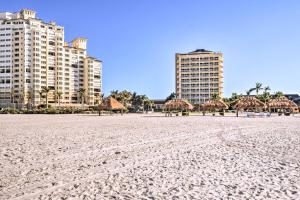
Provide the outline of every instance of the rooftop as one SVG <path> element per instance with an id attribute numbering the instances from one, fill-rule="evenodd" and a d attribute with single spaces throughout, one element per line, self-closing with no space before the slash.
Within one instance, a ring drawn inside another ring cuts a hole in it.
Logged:
<path id="1" fill-rule="evenodd" d="M 204 49 L 196 49 L 196 50 L 191 52 L 185 53 L 178 53 L 176 54 L 182 55 L 197 54 L 218 54 L 222 52 L 217 52 Z"/>
<path id="2" fill-rule="evenodd" d="M 196 50 L 189 53 L 211 53 L 213 52 L 205 49 L 196 49 Z"/>

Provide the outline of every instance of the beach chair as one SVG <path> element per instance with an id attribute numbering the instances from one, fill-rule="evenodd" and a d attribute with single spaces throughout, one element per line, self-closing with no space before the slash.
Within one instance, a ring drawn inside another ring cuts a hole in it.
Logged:
<path id="1" fill-rule="evenodd" d="M 291 113 L 289 112 L 285 112 L 284 115 L 286 116 L 290 116 Z"/>

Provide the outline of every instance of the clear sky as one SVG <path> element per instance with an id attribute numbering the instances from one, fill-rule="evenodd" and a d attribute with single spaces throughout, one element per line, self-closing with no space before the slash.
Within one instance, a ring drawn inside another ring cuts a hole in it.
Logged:
<path id="1" fill-rule="evenodd" d="M 134 91 L 145 94 L 152 98 L 164 98 L 175 89 L 175 53 L 183 53 L 192 51 L 198 48 L 224 52 L 224 96 L 230 96 L 232 92 L 244 93 L 246 89 L 254 86 L 256 81 L 271 86 L 272 92 L 281 91 L 288 93 L 300 93 L 300 39 L 300 0 L 294 0 L 189 0 L 0 0 L 0 11 L 16 12 L 23 8 L 33 9 L 37 11 L 38 17 L 46 21 L 54 21 L 65 27 L 65 39 L 69 41 L 78 36 L 88 38 L 88 54 L 103 60 L 103 84 L 104 92 L 107 96 L 113 89 Z"/>

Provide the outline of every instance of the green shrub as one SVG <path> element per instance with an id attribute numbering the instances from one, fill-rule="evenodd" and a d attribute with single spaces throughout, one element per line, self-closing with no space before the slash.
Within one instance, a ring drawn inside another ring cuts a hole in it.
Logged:
<path id="1" fill-rule="evenodd" d="M 48 108 L 50 109 L 46 109 L 46 114 L 57 114 L 60 112 L 54 108 Z"/>
<path id="2" fill-rule="evenodd" d="M 182 111 L 182 116 L 189 116 L 189 111 Z"/>
<path id="3" fill-rule="evenodd" d="M 10 108 L 5 108 L 1 110 L 0 109 L 0 114 L 78 114 L 85 113 L 87 114 L 98 113 L 98 110 L 89 109 L 71 108 L 59 108 L 49 107 L 48 109 L 46 108 L 38 107 L 31 110 L 26 110 L 28 109 L 22 110 L 21 110 Z"/>
<path id="4" fill-rule="evenodd" d="M 22 113 L 20 110 L 12 108 L 6 108 L 2 110 L 1 109 L 0 114 L 18 114 Z"/>

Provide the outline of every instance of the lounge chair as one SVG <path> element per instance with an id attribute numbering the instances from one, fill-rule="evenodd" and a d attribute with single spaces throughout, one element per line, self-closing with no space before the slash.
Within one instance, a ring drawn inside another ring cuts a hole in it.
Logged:
<path id="1" fill-rule="evenodd" d="M 254 113 L 250 112 L 247 112 L 247 117 L 254 117 Z"/>
<path id="2" fill-rule="evenodd" d="M 285 112 L 284 115 L 286 116 L 290 116 L 291 113 L 289 112 Z"/>

